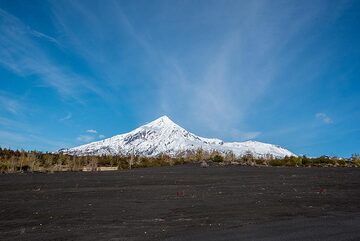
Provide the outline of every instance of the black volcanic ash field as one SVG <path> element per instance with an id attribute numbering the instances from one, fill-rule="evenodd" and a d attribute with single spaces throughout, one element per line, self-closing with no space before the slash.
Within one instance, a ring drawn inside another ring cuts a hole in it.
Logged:
<path id="1" fill-rule="evenodd" d="M 304 168 L 244 167 L 236 166 L 203 168 L 193 165 L 140 169 L 126 171 L 87 173 L 83 172 L 7 174 L 0 175 L 0 240 L 6 240 L 234 240 L 360 240 L 360 169 L 352 168 Z"/>

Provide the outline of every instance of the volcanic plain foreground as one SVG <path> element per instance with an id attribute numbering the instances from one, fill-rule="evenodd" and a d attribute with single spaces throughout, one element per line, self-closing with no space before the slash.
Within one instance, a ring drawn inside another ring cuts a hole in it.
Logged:
<path id="1" fill-rule="evenodd" d="M 305 168 L 245 167 L 235 166 L 202 168 L 196 165 L 184 165 L 181 166 L 140 169 L 115 172 L 68 172 L 49 174 L 40 173 L 8 174 L 0 174 L 0 240 L 6 240 L 234 240 L 360 240 L 360 169 L 352 168 Z"/>

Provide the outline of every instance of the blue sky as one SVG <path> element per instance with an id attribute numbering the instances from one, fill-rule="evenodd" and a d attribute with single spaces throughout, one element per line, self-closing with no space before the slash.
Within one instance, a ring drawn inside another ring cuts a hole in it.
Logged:
<path id="1" fill-rule="evenodd" d="M 70 147 L 129 131 L 162 115 L 167 115 L 175 122 L 194 133 L 206 137 L 218 137 L 230 142 L 252 139 L 281 145 L 298 154 L 347 156 L 360 151 L 360 1 L 190 1 L 43 1 L 33 1 L 0 0 L 0 146 L 5 147 L 51 151 L 64 147 Z"/>

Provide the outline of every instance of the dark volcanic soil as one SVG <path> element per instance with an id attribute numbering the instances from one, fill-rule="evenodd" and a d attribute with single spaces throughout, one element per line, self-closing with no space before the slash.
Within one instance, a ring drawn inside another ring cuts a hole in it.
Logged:
<path id="1" fill-rule="evenodd" d="M 141 169 L 117 172 L 79 173 L 31 174 L 0 174 L 0 240 L 227 240 L 360 240 L 360 169 L 352 168 L 262 168 L 233 166 L 203 168 L 194 165 Z"/>

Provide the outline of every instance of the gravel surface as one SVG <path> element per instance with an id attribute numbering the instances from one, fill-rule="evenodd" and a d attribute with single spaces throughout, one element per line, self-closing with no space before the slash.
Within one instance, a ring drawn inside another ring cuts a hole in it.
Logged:
<path id="1" fill-rule="evenodd" d="M 320 168 L 248 167 L 235 166 L 202 168 L 198 165 L 185 165 L 181 166 L 140 169 L 124 171 L 86 173 L 82 172 L 5 174 L 0 174 L 0 240 L 166 240 L 302 240 L 360 240 L 360 169 L 352 168 Z"/>

